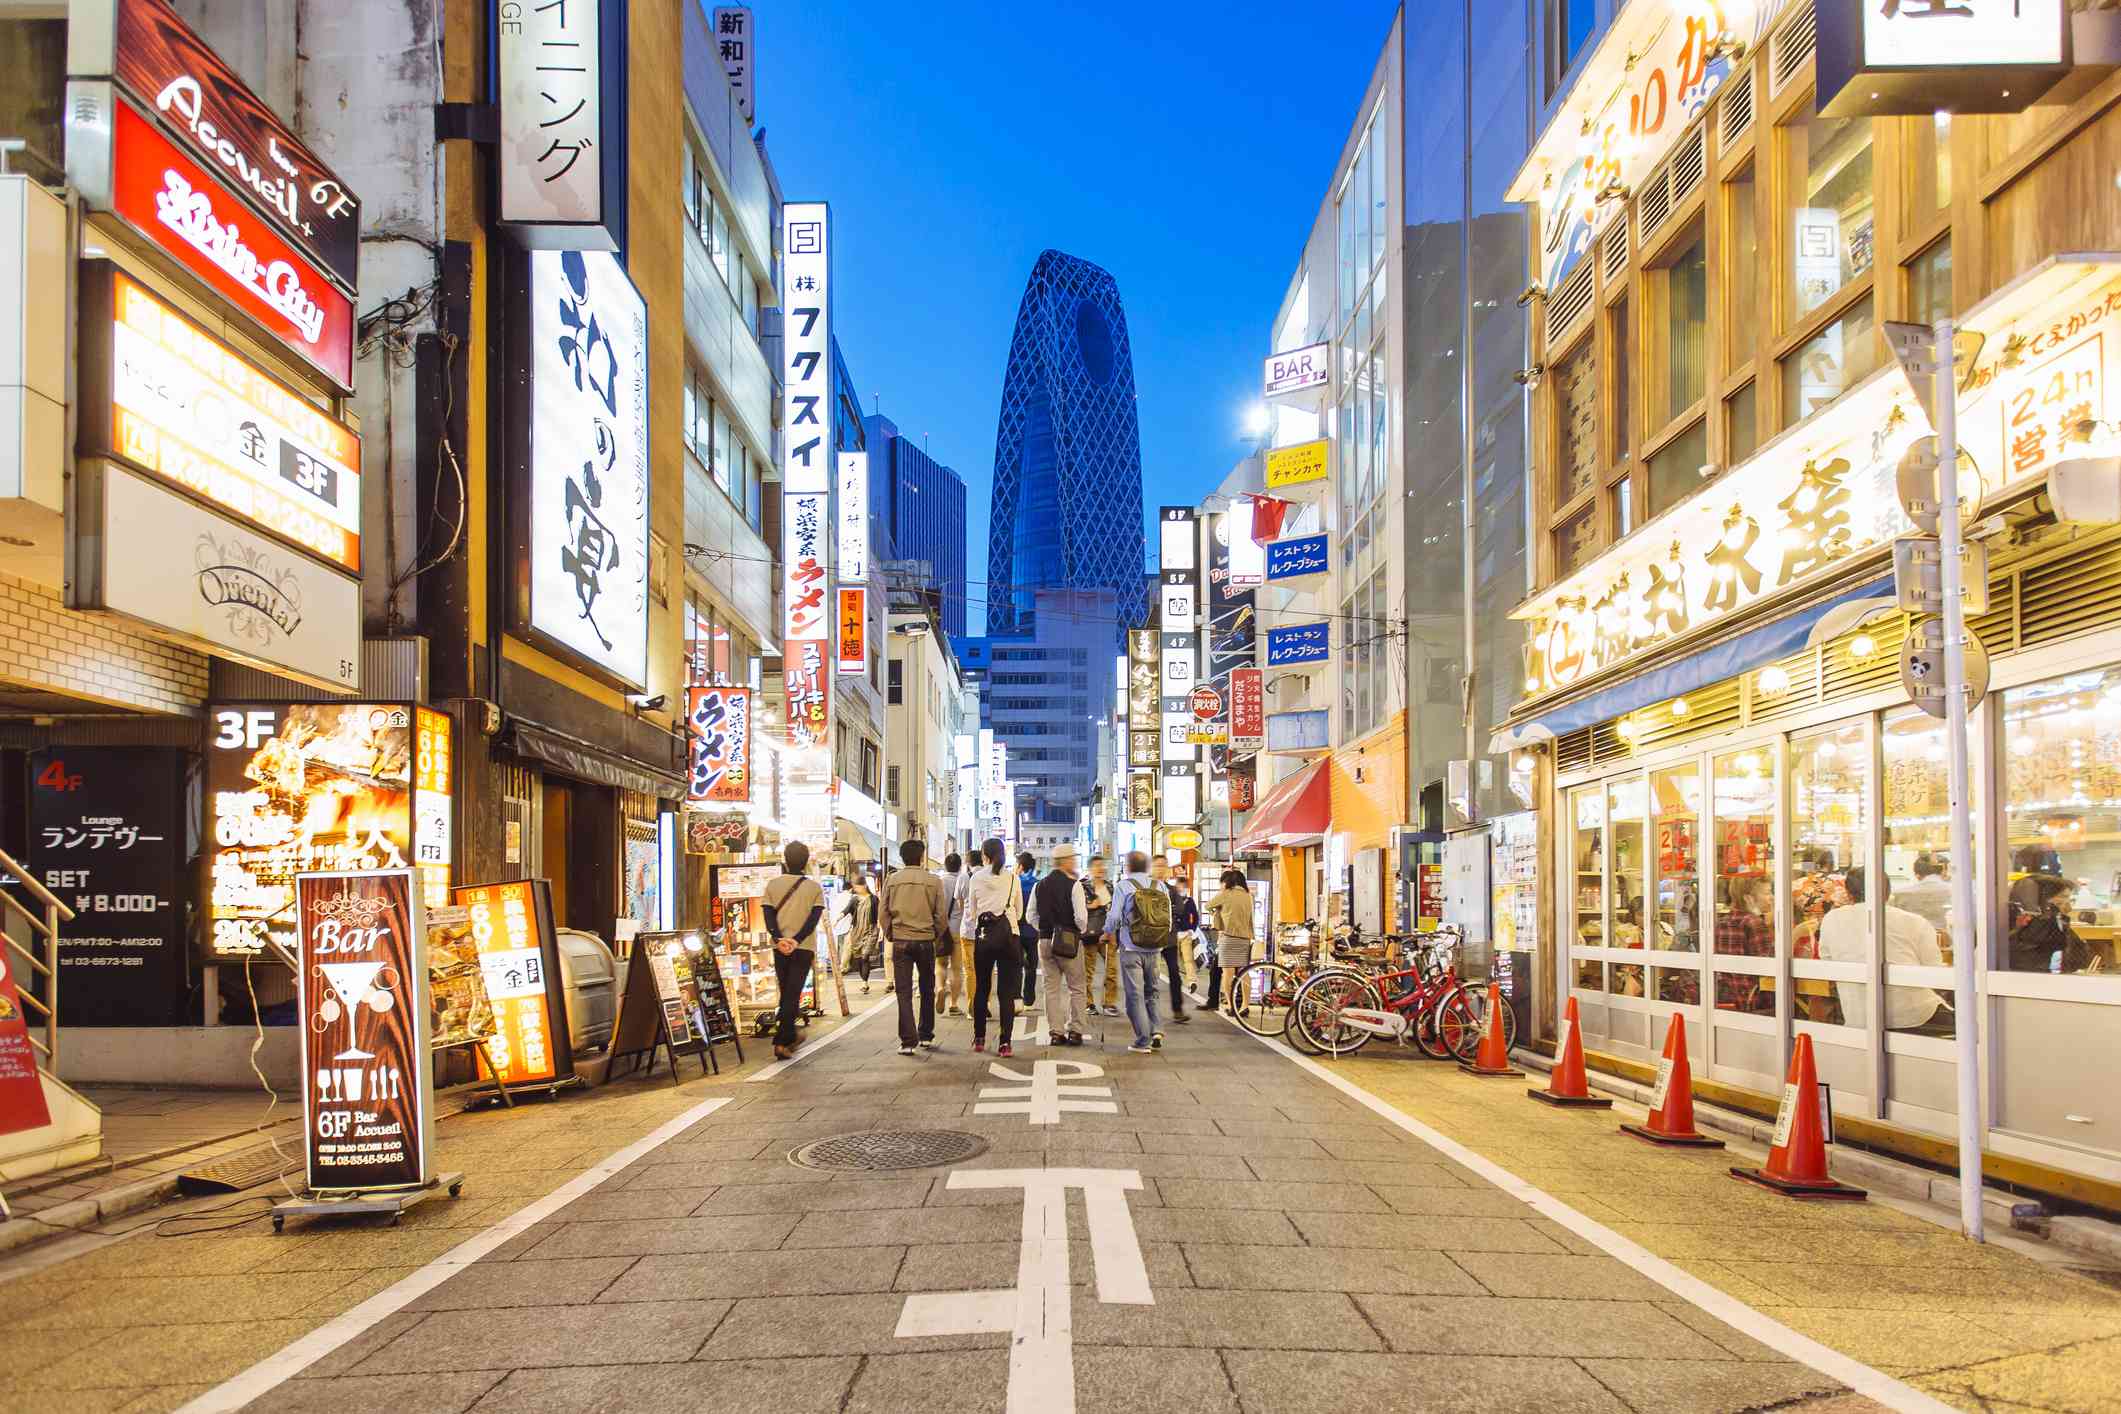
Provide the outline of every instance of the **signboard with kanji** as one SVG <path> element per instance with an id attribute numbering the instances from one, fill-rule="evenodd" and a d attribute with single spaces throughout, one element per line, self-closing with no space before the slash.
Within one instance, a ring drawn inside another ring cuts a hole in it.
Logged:
<path id="1" fill-rule="evenodd" d="M 467 909 L 495 1018 L 495 1032 L 486 1046 L 496 1077 L 505 1085 L 552 1083 L 573 1075 L 565 992 L 559 965 L 549 883 L 540 879 L 462 887 L 455 891 L 455 901 Z"/>

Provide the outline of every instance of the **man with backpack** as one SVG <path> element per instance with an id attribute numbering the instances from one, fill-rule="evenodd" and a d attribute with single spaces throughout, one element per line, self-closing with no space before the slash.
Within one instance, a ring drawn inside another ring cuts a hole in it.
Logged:
<path id="1" fill-rule="evenodd" d="M 1038 936 L 1038 954 L 1047 992 L 1046 1008 L 1049 1038 L 1053 1044 L 1082 1045 L 1086 995 L 1085 937 L 1090 925 L 1085 886 L 1077 874 L 1078 853 L 1073 845 L 1061 844 L 1054 853 L 1054 868 L 1035 886 L 1026 920 Z"/>
<path id="2" fill-rule="evenodd" d="M 880 927 L 889 944 L 892 973 L 897 987 L 901 1056 L 934 1049 L 936 951 L 951 934 L 943 881 L 924 867 L 925 845 L 920 839 L 909 839 L 900 846 L 903 868 L 893 872 L 885 882 L 879 910 Z M 919 983 L 920 1009 L 917 1029 L 911 989 L 916 975 Z"/>
<path id="3" fill-rule="evenodd" d="M 1150 875 L 1147 855 L 1135 850 L 1126 857 L 1127 872 L 1119 884 L 1108 919 L 1111 936 L 1117 939 L 1126 1009 L 1135 1037 L 1128 1051 L 1141 1054 L 1161 1049 L 1163 1042 L 1158 1005 L 1158 975 L 1162 965 L 1162 950 L 1173 938 L 1171 901 L 1168 892 Z"/>

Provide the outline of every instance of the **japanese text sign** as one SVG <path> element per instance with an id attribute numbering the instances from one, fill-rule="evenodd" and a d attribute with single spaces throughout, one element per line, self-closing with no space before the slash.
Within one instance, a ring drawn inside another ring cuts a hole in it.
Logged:
<path id="1" fill-rule="evenodd" d="M 571 1075 L 573 1066 L 549 889 L 542 879 L 457 888 L 454 900 L 467 909 L 497 1027 L 486 1048 L 498 1080 L 507 1085 L 550 1082 Z"/>
<path id="2" fill-rule="evenodd" d="M 1265 485 L 1268 492 L 1278 496 L 1303 498 L 1317 493 L 1324 488 L 1329 473 L 1330 443 L 1325 438 L 1268 451 L 1265 460 Z"/>
<path id="3" fill-rule="evenodd" d="M 1264 746 L 1264 671 L 1253 666 L 1234 669 L 1230 676 L 1230 744 L 1235 751 L 1257 751 Z"/>
<path id="4" fill-rule="evenodd" d="M 712 9 L 713 43 L 744 124 L 749 127 L 755 120 L 756 30 L 754 14 L 749 7 L 725 6 Z"/>
<path id="5" fill-rule="evenodd" d="M 843 674 L 863 674 L 867 672 L 867 645 L 868 613 L 866 588 L 844 587 L 837 591 L 838 605 L 838 644 L 837 671 Z"/>
<path id="6" fill-rule="evenodd" d="M 1328 537 L 1324 534 L 1314 534 L 1272 541 L 1267 547 L 1267 580 L 1272 586 L 1288 588 L 1315 582 L 1327 573 L 1330 562 Z"/>
<path id="7" fill-rule="evenodd" d="M 525 246 L 611 251 L 621 248 L 626 198 L 626 0 L 495 0 L 492 31 L 498 53 L 500 134 L 500 215 Z"/>
<path id="8" fill-rule="evenodd" d="M 1329 655 L 1330 625 L 1322 621 L 1312 623 L 1273 628 L 1268 631 L 1268 666 L 1282 666 L 1324 661 Z"/>
<path id="9" fill-rule="evenodd" d="M 861 583 L 869 578 L 870 543 L 869 538 L 868 459 L 866 452 L 843 452 L 838 455 L 839 515 L 837 544 L 838 576 L 845 583 Z"/>
<path id="10" fill-rule="evenodd" d="M 751 793 L 750 779 L 752 692 L 747 688 L 713 686 L 688 689 L 687 723 L 691 738 L 691 768 L 687 802 L 697 804 L 713 802 L 749 802 Z"/>

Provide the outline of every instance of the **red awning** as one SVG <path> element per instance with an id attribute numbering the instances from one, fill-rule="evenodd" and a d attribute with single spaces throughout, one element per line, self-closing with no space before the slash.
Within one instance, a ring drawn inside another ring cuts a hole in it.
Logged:
<path id="1" fill-rule="evenodd" d="M 1329 759 L 1323 756 L 1273 788 L 1250 815 L 1234 848 L 1243 852 L 1324 835 L 1330 823 L 1331 805 Z"/>

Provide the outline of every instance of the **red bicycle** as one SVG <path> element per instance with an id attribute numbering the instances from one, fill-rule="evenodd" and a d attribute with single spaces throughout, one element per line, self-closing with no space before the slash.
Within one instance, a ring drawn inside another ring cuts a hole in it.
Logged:
<path id="1" fill-rule="evenodd" d="M 1335 1055 L 1356 1052 L 1376 1036 L 1389 1036 L 1403 1045 L 1410 1040 L 1430 1058 L 1472 1060 L 1488 1024 L 1486 994 L 1466 986 L 1455 970 L 1456 955 L 1462 940 L 1456 932 L 1448 929 L 1425 948 L 1412 966 L 1371 974 L 1347 970 L 1317 974 L 1299 987 L 1289 1012 L 1289 1028 L 1317 1051 Z M 1504 1006 L 1495 1021 L 1503 1027 L 1505 1047 L 1514 1044 L 1515 1017 L 1510 1008 Z"/>

